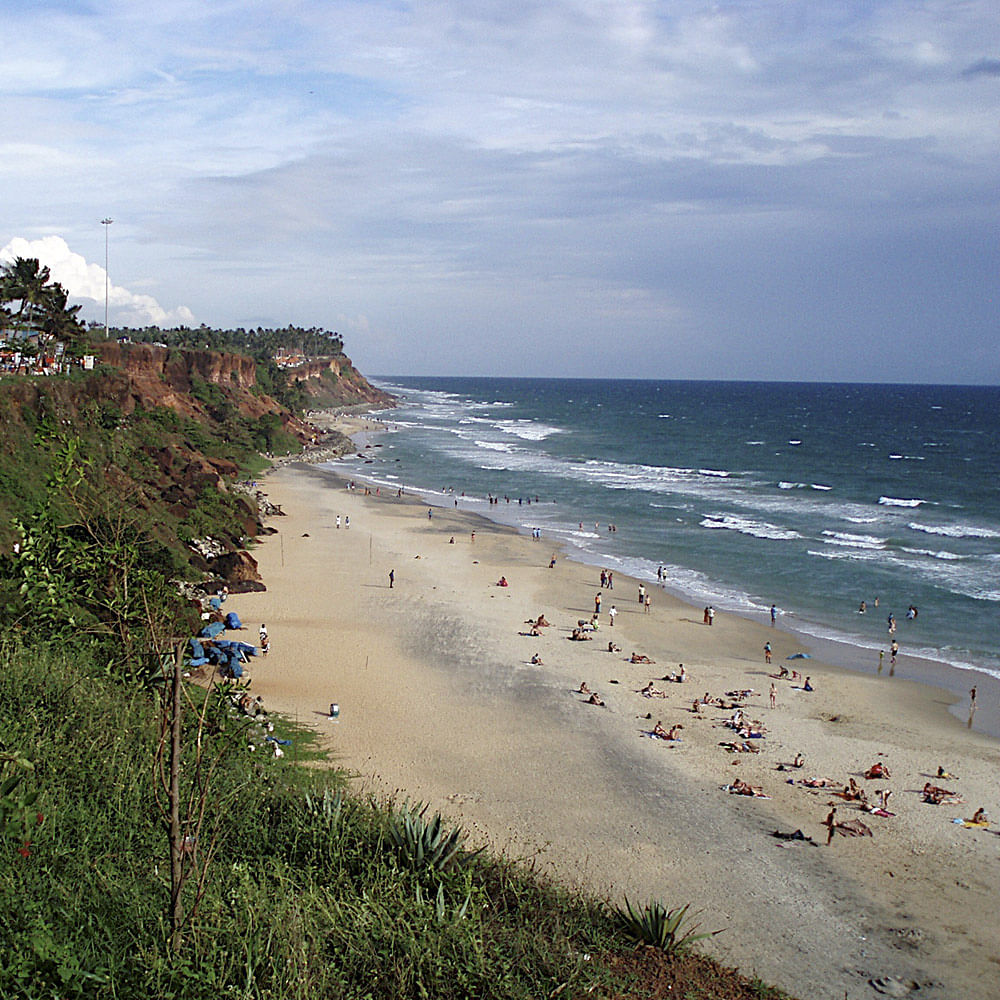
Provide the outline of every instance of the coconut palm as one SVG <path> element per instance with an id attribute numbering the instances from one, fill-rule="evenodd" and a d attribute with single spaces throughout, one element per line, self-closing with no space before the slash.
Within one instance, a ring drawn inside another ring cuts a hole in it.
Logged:
<path id="1" fill-rule="evenodd" d="M 49 268 L 41 266 L 38 259 L 17 257 L 11 262 L 4 264 L 0 280 L 3 300 L 9 303 L 19 302 L 19 306 L 13 317 L 14 329 L 22 331 L 30 329 L 35 315 L 39 310 L 49 294 L 48 287 L 50 276 Z"/>

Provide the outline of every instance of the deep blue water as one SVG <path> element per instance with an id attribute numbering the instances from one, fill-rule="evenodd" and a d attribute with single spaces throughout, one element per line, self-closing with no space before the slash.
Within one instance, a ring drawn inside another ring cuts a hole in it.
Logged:
<path id="1" fill-rule="evenodd" d="M 695 602 L 765 620 L 772 602 L 781 610 L 780 625 L 818 637 L 842 640 L 862 649 L 873 664 L 879 648 L 888 649 L 887 615 L 895 614 L 901 654 L 917 654 L 1000 678 L 1000 387 L 982 387 L 399 377 L 376 380 L 401 398 L 401 407 L 383 415 L 389 428 L 373 464 L 355 466 L 359 476 L 451 505 L 456 494 L 462 507 L 564 544 L 581 560 L 654 581 L 664 565 L 669 589 Z M 919 610 L 915 620 L 905 618 L 910 604 Z M 499 506 L 486 503 L 488 494 L 502 498 Z"/>

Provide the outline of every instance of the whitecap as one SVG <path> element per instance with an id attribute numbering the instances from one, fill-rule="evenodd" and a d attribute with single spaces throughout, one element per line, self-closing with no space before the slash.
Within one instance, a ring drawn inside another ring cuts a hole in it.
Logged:
<path id="1" fill-rule="evenodd" d="M 742 534 L 764 539 L 777 540 L 788 540 L 801 537 L 798 532 L 769 523 L 727 514 L 728 515 L 711 515 L 704 518 L 700 523 L 701 528 L 734 530 Z"/>
<path id="2" fill-rule="evenodd" d="M 801 489 L 806 487 L 806 483 L 782 481 L 778 481 L 778 488 L 784 490 Z"/>
<path id="3" fill-rule="evenodd" d="M 477 447 L 487 450 L 501 452 L 509 454 L 514 452 L 514 446 L 504 442 L 500 442 L 480 441 L 478 440 L 474 442 Z"/>
<path id="4" fill-rule="evenodd" d="M 788 444 L 793 446 L 797 446 L 802 444 L 802 442 L 799 438 L 795 440 L 790 440 L 789 439 Z"/>
<path id="5" fill-rule="evenodd" d="M 812 483 L 814 484 L 810 484 L 812 489 L 818 491 L 830 491 L 834 488 L 828 485 L 818 484 Z"/>
<path id="6" fill-rule="evenodd" d="M 895 498 L 884 496 L 880 496 L 878 502 L 880 505 L 906 507 L 916 507 L 928 502 L 922 499 L 907 499 Z"/>
<path id="7" fill-rule="evenodd" d="M 886 539 L 876 536 L 824 530 L 822 533 L 828 544 L 871 549 L 883 549 L 886 543 Z"/>
<path id="8" fill-rule="evenodd" d="M 923 525 L 911 521 L 907 526 L 912 530 L 934 535 L 938 535 L 955 538 L 1000 538 L 1000 531 L 993 529 L 962 524 L 954 525 Z"/>

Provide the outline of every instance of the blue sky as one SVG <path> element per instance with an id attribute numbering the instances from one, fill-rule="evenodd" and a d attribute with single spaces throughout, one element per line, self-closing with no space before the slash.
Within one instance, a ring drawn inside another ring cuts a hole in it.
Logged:
<path id="1" fill-rule="evenodd" d="M 112 322 L 246 326 L 294 324 L 337 330 L 364 372 L 1000 383 L 997 289 L 1000 276 L 1000 12 L 994 0 L 719 2 L 632 0 L 308 0 L 43 3 L 5 3 L 5 43 L 0 56 L 0 249 L 43 257 L 93 319 L 103 319 L 105 227 L 108 216 Z"/>

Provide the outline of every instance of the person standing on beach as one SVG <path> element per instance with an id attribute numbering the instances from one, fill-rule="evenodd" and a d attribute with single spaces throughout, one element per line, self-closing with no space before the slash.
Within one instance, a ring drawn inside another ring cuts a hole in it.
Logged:
<path id="1" fill-rule="evenodd" d="M 613 590 L 613 572 L 608 570 L 607 579 L 607 588 L 605 589 Z"/>
<path id="2" fill-rule="evenodd" d="M 388 575 L 389 583 L 389 588 L 393 590 L 394 582 L 394 570 L 390 570 Z"/>
<path id="3" fill-rule="evenodd" d="M 890 663 L 893 668 L 896 664 L 896 659 L 899 647 L 897 642 L 894 638 L 890 647 Z"/>
<path id="4" fill-rule="evenodd" d="M 613 604 L 609 611 L 610 626 L 613 627 L 614 625 L 615 616 L 618 614 L 616 608 Z"/>
<path id="5" fill-rule="evenodd" d="M 607 575 L 606 570 L 602 568 L 600 575 L 600 585 L 603 591 L 607 584 Z"/>
<path id="6" fill-rule="evenodd" d="M 707 610 L 708 623 L 711 627 L 714 623 L 715 611 L 713 606 L 709 606 Z"/>
<path id="7" fill-rule="evenodd" d="M 645 586 L 640 583 L 638 593 L 638 598 L 640 605 L 644 605 L 645 601 Z"/>
<path id="8" fill-rule="evenodd" d="M 647 615 L 650 611 L 651 605 L 651 597 L 649 593 L 645 594 L 644 606 L 644 610 Z"/>
<path id="9" fill-rule="evenodd" d="M 769 698 L 770 706 L 772 710 L 776 708 L 776 693 L 777 695 L 775 684 L 772 682 L 770 686 Z"/>
<path id="10" fill-rule="evenodd" d="M 595 597 L 595 615 L 599 615 L 601 608 L 602 596 L 599 591 Z"/>
<path id="11" fill-rule="evenodd" d="M 764 647 L 765 661 L 768 664 L 770 664 L 772 660 L 772 650 L 770 642 L 766 642 Z"/>
<path id="12" fill-rule="evenodd" d="M 341 525 L 341 515 L 338 514 L 336 517 L 336 529 L 340 529 Z"/>
<path id="13" fill-rule="evenodd" d="M 776 625 L 777 610 L 776 605 L 772 604 L 770 610 L 771 623 L 772 627 Z"/>

